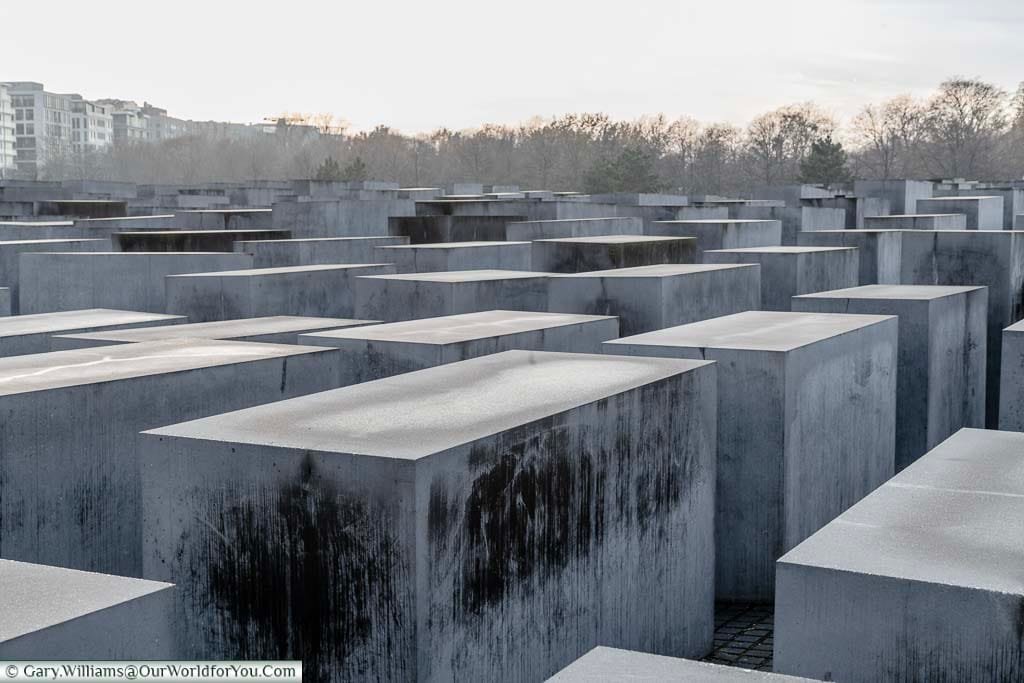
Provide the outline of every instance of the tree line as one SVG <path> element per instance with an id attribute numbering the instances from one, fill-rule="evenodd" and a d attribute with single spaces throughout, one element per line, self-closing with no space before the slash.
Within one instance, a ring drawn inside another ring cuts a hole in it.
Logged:
<path id="1" fill-rule="evenodd" d="M 743 128 L 729 123 L 703 123 L 686 116 L 673 120 L 661 115 L 619 122 L 602 113 L 578 113 L 508 125 L 487 124 L 472 130 L 441 130 L 411 136 L 382 125 L 368 132 L 348 132 L 333 115 L 287 115 L 274 133 L 242 139 L 197 137 L 116 146 L 110 152 L 52 158 L 42 172 L 49 179 L 81 178 L 127 180 L 142 183 L 191 183 L 288 178 L 359 179 L 371 178 L 396 181 L 406 187 L 431 187 L 466 181 L 541 189 L 605 192 L 663 191 L 690 194 L 741 195 L 757 187 L 802 182 L 840 184 L 855 178 L 927 178 L 1020 179 L 1024 170 L 1024 83 L 1012 94 L 981 80 L 956 77 L 946 80 L 927 98 L 903 96 L 867 105 L 850 121 L 841 122 L 812 102 L 793 104 L 759 115 Z M 310 136 L 310 125 L 321 132 Z"/>

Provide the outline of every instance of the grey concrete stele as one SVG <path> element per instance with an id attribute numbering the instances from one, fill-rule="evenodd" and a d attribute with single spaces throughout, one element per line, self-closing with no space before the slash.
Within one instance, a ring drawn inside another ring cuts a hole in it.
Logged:
<path id="1" fill-rule="evenodd" d="M 340 349 L 340 384 L 344 386 L 508 350 L 600 353 L 602 342 L 618 337 L 618 321 L 615 317 L 495 310 L 369 326 L 364 329 L 343 329 L 299 335 L 299 344 L 328 346 Z"/>
<path id="2" fill-rule="evenodd" d="M 545 272 L 570 273 L 652 265 L 692 263 L 696 261 L 696 237 L 665 237 L 634 235 L 607 235 L 601 236 L 537 240 L 532 243 L 532 266 L 534 270 Z"/>
<path id="3" fill-rule="evenodd" d="M 909 285 L 872 285 L 794 297 L 792 310 L 806 312 L 896 315 L 899 321 L 899 352 L 897 393 L 895 471 L 900 471 L 962 427 L 985 427 L 985 396 L 988 292 L 985 287 L 921 286 Z"/>
<path id="4" fill-rule="evenodd" d="M 713 520 L 715 432 L 714 368 L 710 363 L 537 352 L 510 351 L 146 432 L 142 449 L 145 504 L 146 577 L 177 580 L 176 632 L 181 656 L 198 658 L 299 657 L 318 680 L 537 680 L 552 674 L 598 643 L 699 657 L 711 647 L 713 624 Z"/>
<path id="5" fill-rule="evenodd" d="M 802 246 L 833 247 L 854 247 L 858 249 L 859 285 L 884 284 L 899 284 L 903 241 L 903 232 L 898 230 L 831 230 L 805 231 L 797 234 L 797 245 Z"/>
<path id="6" fill-rule="evenodd" d="M 273 240 L 235 241 L 233 251 L 251 254 L 254 259 L 254 267 L 262 268 L 327 264 L 370 263 L 377 261 L 378 253 L 374 250 L 380 246 L 407 244 L 409 238 L 397 237 L 335 237 L 331 238 L 314 238 Z"/>
<path id="7" fill-rule="evenodd" d="M 98 308 L 104 308 L 162 313 L 167 311 L 164 277 L 168 275 L 184 273 L 243 269 L 252 267 L 252 257 L 246 254 L 175 252 L 160 253 L 124 252 L 63 253 L 24 253 L 20 254 L 19 285 L 20 313 L 26 314 Z"/>
<path id="8" fill-rule="evenodd" d="M 400 321 L 490 310 L 547 311 L 547 292 L 549 275 L 530 271 L 486 270 L 475 270 L 428 273 L 367 276 L 358 278 L 355 284 L 356 300 L 355 314 L 357 318 L 388 321 Z"/>
<path id="9" fill-rule="evenodd" d="M 564 669 L 548 679 L 548 683 L 697 683 L 792 683 L 805 682 L 810 683 L 810 679 L 799 678 L 767 672 L 754 671 L 736 666 L 724 666 L 696 661 L 606 647 L 597 647 Z"/>
<path id="10" fill-rule="evenodd" d="M 283 315 L 353 318 L 355 308 L 355 281 L 358 276 L 395 273 L 392 264 L 336 264 L 191 273 L 166 277 L 167 312 L 186 314 L 191 322 L 200 322 Z"/>
<path id="11" fill-rule="evenodd" d="M 50 660 L 56 657 L 63 660 L 166 660 L 174 658 L 171 624 L 173 586 L 166 583 L 87 572 L 0 559 L 0 660 L 35 660 L 38 667 L 48 666 L 38 660 Z"/>
<path id="12" fill-rule="evenodd" d="M 556 239 L 612 235 L 642 235 L 644 230 L 643 218 L 636 217 L 607 217 L 605 218 L 592 218 L 541 220 L 509 223 L 506 227 L 506 238 L 510 240 L 530 241 L 542 239 Z"/>
<path id="13" fill-rule="evenodd" d="M 82 333 L 97 331 L 126 330 L 153 326 L 172 326 L 188 321 L 184 316 L 104 309 L 86 309 L 82 310 L 15 316 L 0 321 L 0 357 L 42 353 L 53 350 L 52 335 Z"/>
<path id="14" fill-rule="evenodd" d="M 1003 331 L 1002 338 L 1000 396 L 998 428 L 1002 430 L 1024 432 L 1024 322 L 1018 322 L 1008 327 Z"/>
<path id="15" fill-rule="evenodd" d="M 737 265 L 685 264 L 626 268 L 551 276 L 548 288 L 548 310 L 555 312 L 619 316 L 620 333 L 626 335 L 638 333 L 759 308 L 760 304 L 760 265 Z"/>
<path id="16" fill-rule="evenodd" d="M 1018 681 L 1024 679 L 1020 616 L 1024 593 L 1019 571 L 1024 550 L 1024 433 L 963 429 L 785 555 L 778 563 L 774 642 L 774 667 L 777 672 L 856 683 L 883 681 Z"/>
<path id="17" fill-rule="evenodd" d="M 234 243 L 239 240 L 286 239 L 291 237 L 290 231 L 282 230 L 147 230 L 131 232 L 119 232 L 112 235 L 111 240 L 117 249 L 123 252 L 235 252 Z"/>
<path id="18" fill-rule="evenodd" d="M 38 239 L 34 240 L 0 241 L 0 285 L 9 288 L 11 309 L 9 314 L 19 314 L 19 272 L 20 254 L 27 252 L 59 252 L 78 251 L 83 252 L 94 251 L 110 251 L 110 243 L 109 239 Z"/>
<path id="19" fill-rule="evenodd" d="M 858 282 L 859 264 L 857 248 L 834 247 L 780 246 L 704 251 L 704 263 L 737 264 L 759 264 L 761 268 L 761 310 L 790 311 L 792 297 L 797 295 L 856 286 Z"/>
<path id="20" fill-rule="evenodd" d="M 746 220 L 742 219 L 726 220 L 706 219 L 708 220 L 683 220 L 655 222 L 646 228 L 646 234 L 657 236 L 688 236 L 697 238 L 696 262 L 700 262 L 704 251 L 709 250 L 751 247 L 778 246 L 782 244 L 782 223 L 777 220 Z"/>
<path id="21" fill-rule="evenodd" d="M 716 509 L 716 594 L 719 600 L 770 601 L 774 595 L 775 560 L 894 474 L 897 349 L 897 319 L 891 316 L 840 315 L 752 311 L 607 342 L 605 352 L 632 355 L 718 360 L 718 455 Z"/>
<path id="22" fill-rule="evenodd" d="M 913 214 L 878 216 L 865 217 L 864 222 L 864 229 L 902 229 L 929 230 L 962 230 L 967 229 L 967 214 L 955 213 L 948 214 Z"/>
<path id="23" fill-rule="evenodd" d="M 141 576 L 141 511 L 137 445 L 137 432 L 161 425 L 337 387 L 337 352 L 319 347 L 185 339 L 0 358 L 0 499 L 0 557 L 131 576 Z"/>
<path id="24" fill-rule="evenodd" d="M 953 197 L 935 197 L 927 199 L 918 199 L 917 204 L 917 213 L 945 214 L 952 213 L 964 214 L 966 218 L 966 230 L 995 230 L 1008 229 L 1012 226 L 1004 226 L 1003 207 L 1003 196 L 955 196 Z"/>
<path id="25" fill-rule="evenodd" d="M 10 316 L 12 313 L 12 300 L 11 289 L 3 286 L 0 290 L 0 317 Z"/>
<path id="26" fill-rule="evenodd" d="M 486 269 L 531 271 L 531 247 L 529 242 L 489 241 L 476 241 L 384 246 L 378 248 L 374 258 L 375 262 L 392 263 L 397 273 L 422 273 Z"/>

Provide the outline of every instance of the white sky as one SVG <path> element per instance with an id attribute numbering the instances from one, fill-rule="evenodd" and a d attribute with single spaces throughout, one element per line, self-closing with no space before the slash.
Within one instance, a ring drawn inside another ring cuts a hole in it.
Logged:
<path id="1" fill-rule="evenodd" d="M 144 0 L 51 0 L 43 4 L 0 0 L 0 80 L 36 80 L 54 91 L 149 101 L 182 118 L 252 122 L 284 111 L 329 112 L 364 130 L 383 123 L 411 133 L 443 126 L 460 129 L 487 122 L 508 123 L 569 112 L 602 111 L 621 119 L 656 113 L 743 124 L 758 112 L 810 98 L 842 117 L 855 113 L 861 104 L 901 93 L 925 95 L 948 75 L 977 76 L 1012 90 L 1024 77 L 1024 0 L 631 0 L 523 0 L 507 3 L 455 0 L 405 2 L 178 0 L 151 3 Z"/>

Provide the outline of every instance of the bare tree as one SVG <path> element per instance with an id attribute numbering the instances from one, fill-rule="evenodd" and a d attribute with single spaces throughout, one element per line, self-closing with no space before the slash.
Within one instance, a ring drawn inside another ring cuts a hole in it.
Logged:
<path id="1" fill-rule="evenodd" d="M 798 177 L 800 164 L 816 139 L 833 133 L 836 126 L 831 117 L 811 102 L 784 107 L 757 117 L 751 122 L 746 131 L 747 149 L 759 172 L 759 180 L 768 186 L 790 181 Z"/>
<path id="2" fill-rule="evenodd" d="M 913 162 L 912 156 L 921 137 L 924 115 L 923 106 L 908 95 L 902 95 L 877 105 L 867 105 L 852 121 L 852 134 L 854 145 L 861 150 L 859 161 L 872 177 L 885 180 L 909 176 Z"/>
<path id="3" fill-rule="evenodd" d="M 1009 124 L 1007 94 L 1002 89 L 976 79 L 953 78 L 942 83 L 938 91 L 927 103 L 924 121 L 927 143 L 924 148 L 934 173 L 948 177 L 975 177 L 994 167 L 994 155 L 998 138 L 1006 131 Z"/>

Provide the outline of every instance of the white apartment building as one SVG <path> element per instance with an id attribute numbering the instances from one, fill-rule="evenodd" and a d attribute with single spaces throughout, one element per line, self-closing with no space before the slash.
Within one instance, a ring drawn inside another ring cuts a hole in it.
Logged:
<path id="1" fill-rule="evenodd" d="M 113 144 L 113 116 L 108 106 L 86 100 L 79 95 L 71 95 L 72 121 L 72 142 L 73 150 L 78 154 L 84 154 L 106 150 Z"/>
<path id="2" fill-rule="evenodd" d="M 52 158 L 70 153 L 72 149 L 72 123 L 71 96 L 47 92 L 40 82 L 6 82 L 14 109 L 16 162 L 18 172 L 31 178 L 37 177 L 39 168 Z"/>
<path id="3" fill-rule="evenodd" d="M 10 175 L 16 168 L 16 156 L 15 145 L 16 137 L 15 116 L 13 106 L 13 102 L 8 89 L 4 84 L 0 84 L 0 179 Z"/>

